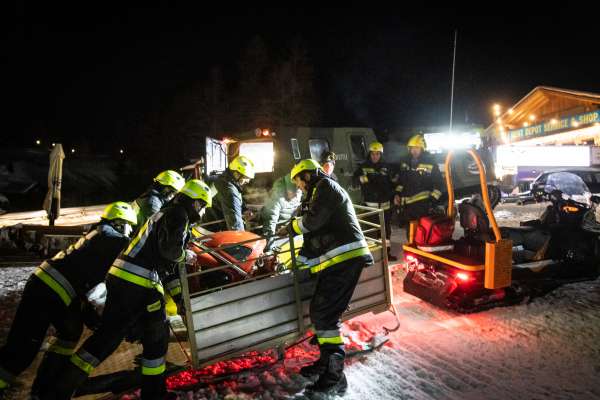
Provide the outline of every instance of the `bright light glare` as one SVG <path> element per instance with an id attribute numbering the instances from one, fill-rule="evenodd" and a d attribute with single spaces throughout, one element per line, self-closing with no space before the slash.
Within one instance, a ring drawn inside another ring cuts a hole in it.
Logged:
<path id="1" fill-rule="evenodd" d="M 273 142 L 269 141 L 270 142 L 242 143 L 240 145 L 239 154 L 247 157 L 252 160 L 255 166 L 255 170 L 257 173 L 266 172 L 272 172 L 274 164 L 274 153 Z"/>
<path id="2" fill-rule="evenodd" d="M 467 132 L 462 133 L 428 133 L 424 135 L 428 151 L 434 153 L 439 153 L 446 150 L 459 149 L 477 148 L 481 146 L 481 139 L 479 133 Z"/>
<path id="3" fill-rule="evenodd" d="M 497 147 L 497 166 L 504 168 L 512 168 L 520 166 L 536 166 L 540 167 L 563 166 L 590 166 L 590 151 L 588 146 L 528 146 L 506 145 L 501 145 Z"/>
<path id="4" fill-rule="evenodd" d="M 460 280 L 465 282 L 470 280 L 470 276 L 468 273 L 464 272 L 459 272 L 456 274 L 456 278 Z"/>

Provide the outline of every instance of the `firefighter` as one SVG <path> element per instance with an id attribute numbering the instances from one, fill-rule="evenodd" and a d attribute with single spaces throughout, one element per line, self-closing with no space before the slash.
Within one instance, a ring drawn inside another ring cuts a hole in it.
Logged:
<path id="1" fill-rule="evenodd" d="M 216 225 L 208 225 L 207 228 L 211 230 L 221 230 L 244 231 L 244 217 L 248 218 L 251 215 L 246 210 L 242 195 L 242 189 L 244 185 L 248 184 L 255 175 L 254 163 L 247 157 L 240 155 L 233 159 L 229 165 L 228 169 L 215 181 L 214 186 L 216 193 L 213 200 L 213 207 L 209 210 L 207 210 L 205 222 L 215 221 L 224 219 L 226 222 Z"/>
<path id="2" fill-rule="evenodd" d="M 283 223 L 287 223 L 295 213 L 300 205 L 302 195 L 302 191 L 295 186 L 288 173 L 275 181 L 272 188 L 268 199 L 261 211 L 261 217 L 263 228 L 263 235 L 269 238 L 264 251 L 269 251 L 276 242 L 275 234 L 277 230 L 277 225 Z"/>
<path id="3" fill-rule="evenodd" d="M 331 151 L 327 151 L 322 154 L 321 160 L 321 165 L 325 173 L 331 178 L 337 182 L 338 179 L 334 172 L 335 165 L 336 159 L 336 154 Z"/>
<path id="4" fill-rule="evenodd" d="M 162 277 L 173 273 L 171 269 L 174 264 L 191 263 L 195 258 L 195 252 L 185 248 L 190 237 L 189 225 L 199 221 L 206 206 L 211 207 L 210 188 L 200 180 L 189 180 L 167 206 L 149 219 L 127 248 L 121 252 L 113 263 L 106 277 L 107 299 L 99 329 L 90 337 L 83 344 L 73 356 L 54 386 L 54 391 L 44 398 L 57 399 L 68 399 L 94 369 L 116 349 L 130 328 L 136 324 L 141 324 L 143 331 L 141 339 L 143 350 L 141 362 L 141 372 L 142 376 L 141 399 L 164 399 L 167 394 L 164 377 L 165 367 L 165 356 L 168 345 L 168 323 L 166 318 L 164 292 Z"/>
<path id="5" fill-rule="evenodd" d="M 154 179 L 153 183 L 148 190 L 138 197 L 132 204 L 138 216 L 138 229 L 141 229 L 149 218 L 156 213 L 181 189 L 186 180 L 178 173 L 172 170 L 166 170 L 157 175 Z M 135 231 L 134 235 L 138 233 Z"/>
<path id="6" fill-rule="evenodd" d="M 53 382 L 60 369 L 68 363 L 69 356 L 73 353 L 83 331 L 83 321 L 82 306 L 88 292 L 104 280 L 105 275 L 114 259 L 129 241 L 129 235 L 137 220 L 134 210 L 127 202 L 115 202 L 106 207 L 99 222 L 86 235 L 81 237 L 77 242 L 41 264 L 28 280 L 26 285 L 5 345 L 0 350 L 0 388 L 5 388 L 14 381 L 16 377 L 31 364 L 41 347 L 50 324 L 56 329 L 56 340 L 48 349 L 38 370 L 32 390 L 33 395 L 40 392 Z"/>
<path id="7" fill-rule="evenodd" d="M 360 185 L 362 193 L 363 201 L 366 206 L 385 210 L 384 211 L 385 229 L 386 233 L 388 260 L 396 262 L 397 258 L 391 254 L 391 202 L 393 195 L 392 179 L 390 166 L 383 159 L 383 144 L 379 142 L 372 142 L 369 146 L 369 158 L 354 172 L 354 183 Z M 379 219 L 377 215 L 368 218 L 374 223 L 379 223 Z M 378 231 L 375 235 L 376 239 L 380 237 L 380 233 Z"/>
<path id="8" fill-rule="evenodd" d="M 425 141 L 422 135 L 416 135 L 411 137 L 407 144 L 409 152 L 407 158 L 401 161 L 398 173 L 395 177 L 396 184 L 394 200 L 394 204 L 399 207 L 400 215 L 400 226 L 407 228 L 408 224 L 411 220 L 417 220 L 422 216 L 429 214 L 432 207 L 438 203 L 442 194 L 441 190 L 443 182 L 439 167 L 431 155 L 425 151 L 426 147 Z"/>
<path id="9" fill-rule="evenodd" d="M 299 162 L 291 171 L 292 179 L 305 195 L 301 208 L 301 215 L 279 231 L 280 235 L 304 235 L 303 245 L 297 260 L 310 268 L 311 274 L 316 275 L 316 287 L 310 303 L 310 317 L 314 327 L 321 357 L 314 364 L 301 368 L 300 373 L 306 377 L 317 378 L 316 382 L 306 388 L 307 393 L 343 394 L 348 386 L 343 370 L 345 355 L 342 337 L 340 331 L 342 313 L 346 310 L 364 267 L 373 263 L 373 259 L 360 227 L 351 201 L 346 191 L 336 182 L 328 177 L 317 162 L 311 159 L 306 159 Z"/>

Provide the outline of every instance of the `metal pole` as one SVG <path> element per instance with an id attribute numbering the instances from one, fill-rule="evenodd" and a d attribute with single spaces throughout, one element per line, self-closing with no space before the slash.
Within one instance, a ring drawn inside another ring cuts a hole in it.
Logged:
<path id="1" fill-rule="evenodd" d="M 190 344 L 190 350 L 192 358 L 192 364 L 194 367 L 198 367 L 199 363 L 197 351 L 196 334 L 194 326 L 192 307 L 189 290 L 186 266 L 183 262 L 178 265 L 180 281 L 182 288 L 182 297 L 185 305 L 186 323 L 188 335 L 188 340 Z"/>
<path id="2" fill-rule="evenodd" d="M 292 270 L 294 286 L 296 304 L 298 321 L 298 328 L 300 335 L 304 334 L 305 330 L 304 320 L 303 313 L 302 300 L 300 295 L 300 291 L 298 279 L 298 268 L 295 255 L 294 236 L 290 234 L 289 238 L 290 242 L 290 246 L 292 266 Z"/>
<path id="3" fill-rule="evenodd" d="M 457 30 L 455 30 L 454 41 L 453 61 L 452 66 L 452 70 L 451 91 L 450 118 L 449 131 L 449 133 L 451 133 L 453 128 L 453 103 L 454 93 L 455 71 L 456 50 L 457 42 Z"/>

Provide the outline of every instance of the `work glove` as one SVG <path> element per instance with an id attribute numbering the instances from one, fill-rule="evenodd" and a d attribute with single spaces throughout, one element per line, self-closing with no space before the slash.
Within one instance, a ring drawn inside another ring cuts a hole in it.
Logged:
<path id="1" fill-rule="evenodd" d="M 368 182 L 368 177 L 365 175 L 361 175 L 359 178 L 360 183 L 363 184 L 369 183 Z"/>
<path id="2" fill-rule="evenodd" d="M 197 260 L 197 256 L 195 252 L 189 249 L 185 249 L 185 264 L 191 264 L 191 265 L 195 264 L 196 260 Z"/>
<path id="3" fill-rule="evenodd" d="M 276 235 L 281 237 L 285 237 L 289 235 L 288 233 L 287 226 L 282 226 L 277 230 Z"/>
<path id="4" fill-rule="evenodd" d="M 243 218 L 246 222 L 251 221 L 254 217 L 255 216 L 254 212 L 250 210 L 247 210 L 243 212 Z"/>
<path id="5" fill-rule="evenodd" d="M 405 205 L 405 202 L 406 198 L 402 197 L 399 196 L 401 195 L 396 194 L 394 197 L 394 205 L 401 207 Z"/>

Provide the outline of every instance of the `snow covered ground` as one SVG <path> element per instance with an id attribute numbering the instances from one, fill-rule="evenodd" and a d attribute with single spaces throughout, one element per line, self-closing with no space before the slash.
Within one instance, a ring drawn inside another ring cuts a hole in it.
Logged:
<path id="1" fill-rule="evenodd" d="M 527 304 L 464 315 L 444 311 L 402 292 L 403 273 L 398 270 L 394 272 L 394 300 L 401 324 L 400 329 L 390 335 L 390 341 L 380 350 L 348 359 L 346 371 L 350 387 L 344 399 L 473 399 L 600 399 L 600 280 L 567 285 Z M 299 359 L 292 356 L 284 362 L 260 371 L 251 371 L 239 374 L 235 378 L 176 392 L 179 399 L 261 399 L 302 398 L 301 389 L 306 382 L 296 374 L 301 364 Z M 18 294 L 32 268 L 0 268 L 0 306 L 2 310 L 0 333 L 4 339 Z M 519 220 L 533 219 L 544 209 L 541 205 L 520 206 L 507 204 L 498 206 L 495 213 L 500 225 L 518 225 Z M 391 312 L 377 315 L 366 315 L 354 320 L 354 327 L 364 323 L 372 332 L 395 325 Z M 398 251 L 403 232 L 394 230 L 393 241 L 394 252 Z M 315 351 L 304 343 L 300 356 Z M 138 398 L 135 394 L 123 398 Z M 348 326 L 345 331 L 352 332 L 352 327 Z"/>

